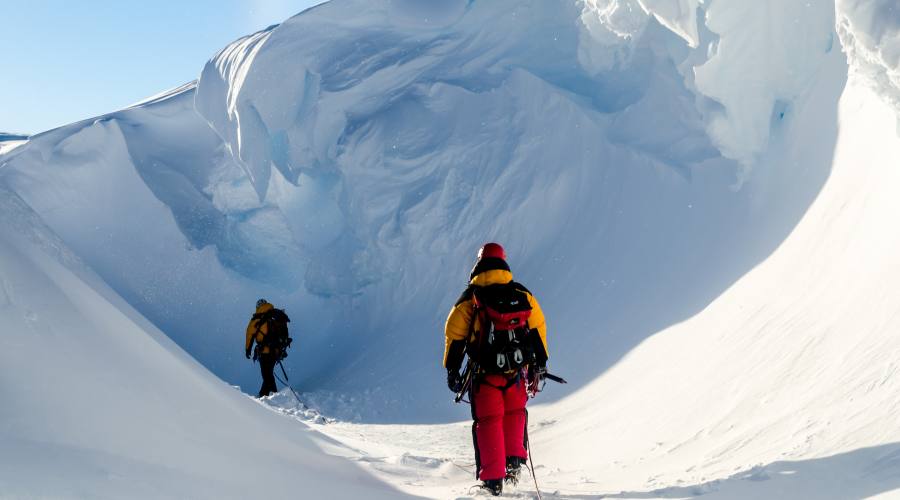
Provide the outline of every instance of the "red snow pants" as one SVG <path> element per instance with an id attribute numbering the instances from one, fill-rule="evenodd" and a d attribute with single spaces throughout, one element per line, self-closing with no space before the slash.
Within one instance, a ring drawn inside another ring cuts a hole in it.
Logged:
<path id="1" fill-rule="evenodd" d="M 515 383 L 505 389 L 509 381 L 504 375 L 489 374 L 473 388 L 470 397 L 473 419 L 473 436 L 475 447 L 477 473 L 480 480 L 504 479 L 506 472 L 506 457 L 516 457 L 527 458 L 526 443 L 526 430 L 527 416 L 525 407 L 528 399 L 524 381 L 519 377 Z"/>

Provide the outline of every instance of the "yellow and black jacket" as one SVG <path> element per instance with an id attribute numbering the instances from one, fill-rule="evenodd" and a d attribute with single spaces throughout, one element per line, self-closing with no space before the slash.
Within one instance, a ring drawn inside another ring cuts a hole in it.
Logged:
<path id="1" fill-rule="evenodd" d="M 445 347 L 443 365 L 449 370 L 459 370 L 464 357 L 466 345 L 476 341 L 476 333 L 481 330 L 478 316 L 474 314 L 474 288 L 479 287 L 513 282 L 513 276 L 505 260 L 494 258 L 484 258 L 477 263 L 470 277 L 470 283 L 450 312 L 445 325 Z M 540 344 L 535 349 L 538 363 L 546 363 L 548 355 L 545 318 L 537 300 L 527 289 L 519 285 L 526 294 L 531 308 L 528 326 L 539 334 Z"/>
<path id="2" fill-rule="evenodd" d="M 255 341 L 259 347 L 259 354 L 270 354 L 270 348 L 263 343 L 265 337 L 268 332 L 268 325 L 264 322 L 260 323 L 260 319 L 251 319 L 247 327 L 246 334 L 245 350 L 249 351 Z M 261 314 L 272 310 L 275 307 L 269 303 L 265 303 L 256 308 L 256 317 Z"/>

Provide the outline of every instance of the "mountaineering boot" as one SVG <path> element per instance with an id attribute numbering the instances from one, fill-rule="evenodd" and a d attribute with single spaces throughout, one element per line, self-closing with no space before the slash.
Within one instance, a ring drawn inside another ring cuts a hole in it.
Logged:
<path id="1" fill-rule="evenodd" d="M 502 492 L 503 480 L 497 479 L 493 480 L 483 480 L 482 488 L 490 492 L 494 496 L 500 496 Z"/>
<path id="2" fill-rule="evenodd" d="M 509 483 L 516 486 L 518 483 L 521 471 L 521 466 L 527 461 L 523 457 L 510 456 L 506 458 L 506 473 L 505 482 Z"/>

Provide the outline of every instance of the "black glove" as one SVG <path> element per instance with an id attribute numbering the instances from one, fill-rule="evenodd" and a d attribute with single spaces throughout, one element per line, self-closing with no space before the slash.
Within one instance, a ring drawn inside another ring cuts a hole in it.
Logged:
<path id="1" fill-rule="evenodd" d="M 547 371 L 546 365 L 542 364 L 536 364 L 531 366 L 530 380 L 534 383 L 538 383 L 542 381 L 546 375 Z"/>
<path id="2" fill-rule="evenodd" d="M 457 393 L 461 391 L 463 387 L 463 380 L 461 376 L 456 369 L 448 369 L 447 378 L 447 383 L 448 387 L 451 392 Z"/>
<path id="3" fill-rule="evenodd" d="M 251 357 L 251 348 L 248 347 L 245 351 L 245 355 L 247 359 L 250 359 Z"/>

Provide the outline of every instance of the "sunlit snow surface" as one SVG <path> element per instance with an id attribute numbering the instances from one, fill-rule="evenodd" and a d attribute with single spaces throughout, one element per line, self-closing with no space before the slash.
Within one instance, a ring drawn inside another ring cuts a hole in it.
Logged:
<path id="1" fill-rule="evenodd" d="M 472 478 L 465 407 L 450 405 L 439 366 L 443 318 L 463 287 L 476 250 L 487 239 L 505 243 L 515 275 L 539 297 L 549 319 L 552 368 L 572 383 L 549 388 L 531 414 L 537 471 L 547 497 L 858 498 L 891 493 L 899 486 L 897 344 L 894 215 L 897 188 L 896 86 L 896 11 L 890 2 L 768 1 L 751 4 L 738 1 L 640 0 L 440 2 L 336 0 L 234 43 L 210 60 L 197 81 L 124 110 L 41 134 L 0 157 L 0 181 L 117 294 L 215 374 L 254 393 L 259 374 L 243 357 L 243 327 L 260 295 L 289 310 L 297 345 L 285 364 L 304 405 L 285 392 L 265 402 L 298 432 L 309 424 L 344 444 L 328 451 L 356 460 L 406 492 L 440 498 L 466 497 Z M 15 392 L 13 408 L 32 398 Z"/>

